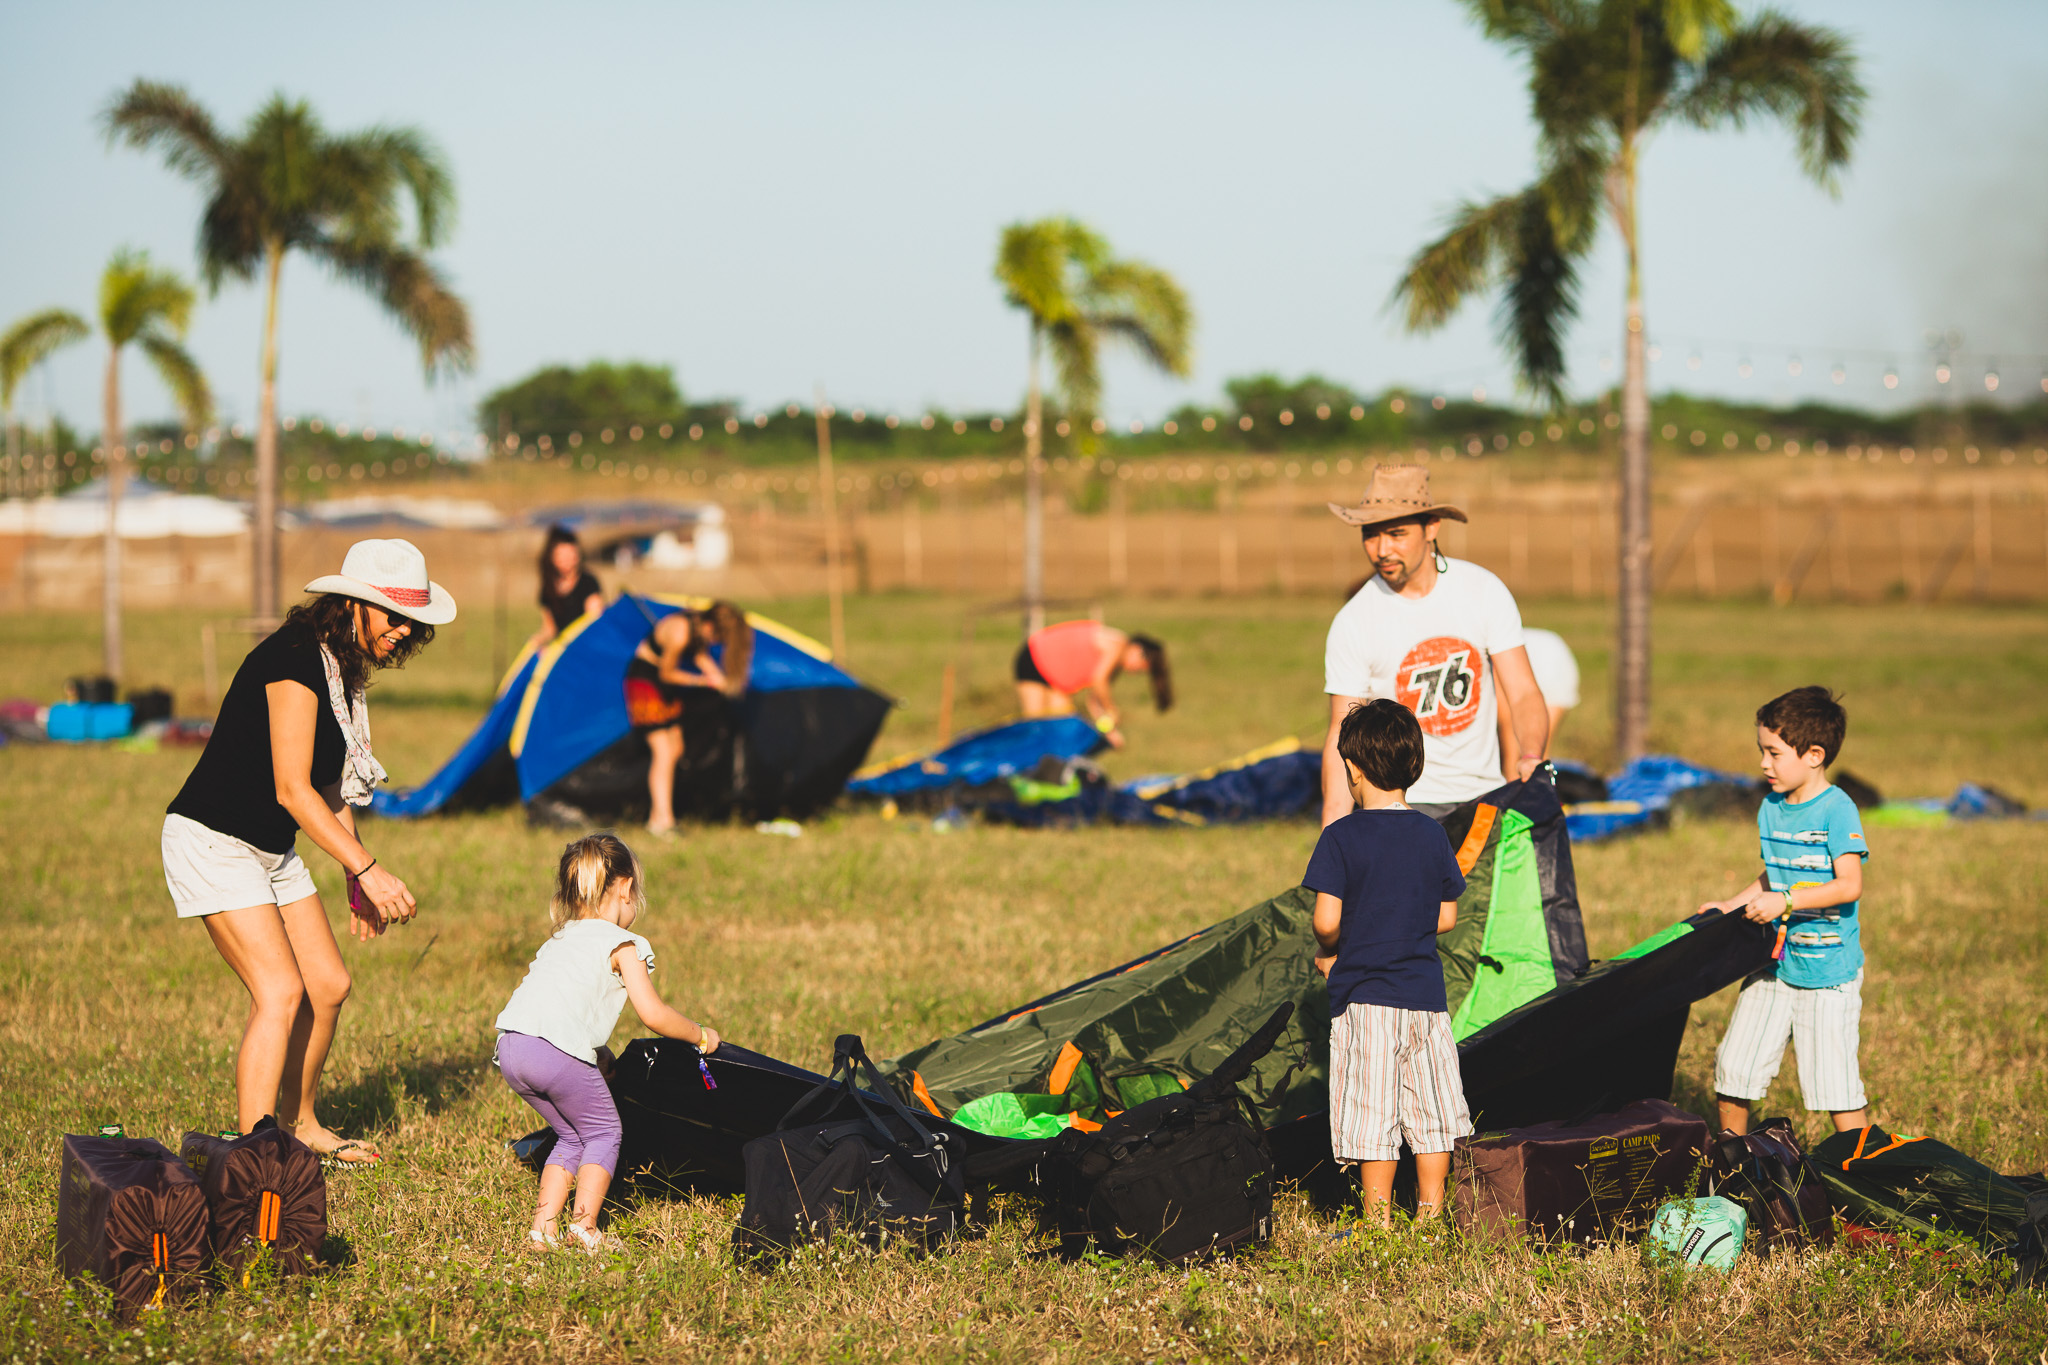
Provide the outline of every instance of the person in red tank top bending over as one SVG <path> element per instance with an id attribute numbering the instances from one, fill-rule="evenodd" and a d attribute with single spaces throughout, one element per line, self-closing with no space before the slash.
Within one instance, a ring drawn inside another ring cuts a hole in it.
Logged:
<path id="1" fill-rule="evenodd" d="M 1165 644 L 1144 634 L 1130 634 L 1091 620 L 1076 620 L 1049 626 L 1031 634 L 1019 648 L 1013 670 L 1021 710 L 1027 719 L 1072 714 L 1078 704 L 1115 748 L 1124 745 L 1112 689 L 1114 681 L 1124 672 L 1142 672 L 1148 677 L 1157 711 L 1164 712 L 1173 705 L 1173 692 Z"/>

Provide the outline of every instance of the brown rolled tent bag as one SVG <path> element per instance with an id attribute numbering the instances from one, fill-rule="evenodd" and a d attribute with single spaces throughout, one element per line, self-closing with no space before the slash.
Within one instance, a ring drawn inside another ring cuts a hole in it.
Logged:
<path id="1" fill-rule="evenodd" d="M 58 1262 L 67 1278 L 90 1273 L 109 1288 L 124 1316 L 197 1293 L 208 1252 L 208 1206 L 196 1174 L 177 1156 L 153 1139 L 120 1137 L 117 1129 L 105 1136 L 66 1136 L 63 1140 L 58 1211 Z"/>
<path id="2" fill-rule="evenodd" d="M 324 1177 L 318 1155 L 286 1131 L 271 1124 L 236 1139 L 189 1131 L 181 1144 L 181 1155 L 198 1174 L 210 1215 L 210 1243 L 216 1266 L 223 1278 L 246 1272 L 249 1260 L 263 1247 L 269 1247 L 274 1264 L 282 1273 L 303 1274 L 315 1272 L 327 1228 L 327 1203 Z"/>

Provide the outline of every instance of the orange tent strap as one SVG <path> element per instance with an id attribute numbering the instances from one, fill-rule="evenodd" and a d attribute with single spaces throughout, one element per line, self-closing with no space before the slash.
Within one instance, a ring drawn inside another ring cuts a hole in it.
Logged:
<path id="1" fill-rule="evenodd" d="M 913 1070 L 913 1096 L 935 1116 L 943 1118 L 944 1114 L 932 1099 L 921 1073 Z"/>
<path id="2" fill-rule="evenodd" d="M 1889 1151 L 1912 1142 L 1923 1140 L 1920 1136 L 1910 1136 L 1892 1135 L 1891 1141 L 1884 1147 L 1870 1152 L 1865 1152 L 1865 1146 L 1876 1126 L 1870 1125 L 1860 1130 L 1855 1150 L 1850 1158 L 1842 1162 L 1842 1169 L 1847 1170 L 1853 1161 L 1874 1159 Z"/>
<path id="3" fill-rule="evenodd" d="M 1498 812 L 1497 807 L 1487 803 L 1481 803 L 1476 806 L 1472 824 L 1456 855 L 1456 860 L 1461 874 L 1469 875 L 1476 865 L 1494 825 Z"/>
<path id="4" fill-rule="evenodd" d="M 1078 1114 L 1070 1113 L 1065 1116 L 1068 1126 L 1085 1132 L 1099 1131 L 1103 1125 L 1084 1118 Z"/>
<path id="5" fill-rule="evenodd" d="M 1063 1047 L 1052 1068 L 1048 1084 L 1048 1092 L 1052 1094 L 1064 1094 L 1076 1070 L 1083 1059 L 1083 1054 L 1073 1042 L 1069 1041 Z"/>

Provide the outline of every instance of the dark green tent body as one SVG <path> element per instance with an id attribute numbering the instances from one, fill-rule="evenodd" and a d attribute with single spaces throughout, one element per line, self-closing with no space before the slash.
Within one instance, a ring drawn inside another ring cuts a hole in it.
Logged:
<path id="1" fill-rule="evenodd" d="M 1489 1129 L 1578 1116 L 1641 1098 L 1668 1098 L 1689 1006 L 1767 961 L 1766 931 L 1739 916 L 1697 915 L 1607 962 L 1587 964 L 1562 809 L 1547 782 L 1512 783 L 1444 818 L 1468 881 L 1457 928 L 1442 940 L 1446 982 L 1467 1097 L 1476 1122 Z M 949 1121 L 968 1102 L 999 1093 L 1058 1096 L 1058 1106 L 1087 1123 L 1207 1075 L 1287 1001 L 1297 1006 L 1286 1032 L 1243 1085 L 1263 1112 L 1281 1174 L 1300 1178 L 1328 1168 L 1327 1081 L 1329 1013 L 1325 983 L 1313 969 L 1312 896 L 1298 887 L 1144 956 L 881 1064 L 903 1099 Z M 800 1068 L 725 1046 L 710 1060 L 718 1088 L 703 1085 L 692 1049 L 659 1040 L 639 1040 L 622 1057 L 613 1083 L 626 1131 L 621 1169 L 654 1171 L 680 1184 L 730 1189 L 743 1141 L 770 1131 L 784 1109 L 820 1078 Z M 969 1151 L 985 1150 L 1006 1140 L 962 1129 Z"/>

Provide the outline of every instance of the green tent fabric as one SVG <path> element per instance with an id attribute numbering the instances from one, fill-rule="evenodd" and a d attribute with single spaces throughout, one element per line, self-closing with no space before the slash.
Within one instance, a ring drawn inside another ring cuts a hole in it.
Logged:
<path id="1" fill-rule="evenodd" d="M 1937 1230 L 1971 1237 L 1992 1255 L 2008 1249 L 2026 1215 L 2027 1194 L 2023 1187 L 1944 1143 L 1931 1138 L 1891 1133 L 1876 1125 L 1830 1135 L 1815 1147 L 1809 1160 L 1839 1212 L 1848 1220 L 1868 1226 L 1926 1234 Z"/>
<path id="2" fill-rule="evenodd" d="M 1096 1121 L 1207 1075 L 1286 1000 L 1298 1005 L 1288 1029 L 1243 1085 L 1273 1124 L 1304 1118 L 1326 1108 L 1329 1005 L 1324 981 L 1313 969 L 1312 894 L 1297 887 L 1130 963 L 880 1065 L 907 1100 L 948 1118 L 972 1101 L 998 1094 L 1057 1096 L 1071 1112 Z M 1513 783 L 1453 811 L 1442 820 L 1468 878 L 1455 929 L 1439 940 L 1455 1034 L 1463 1040 L 1588 967 L 1561 807 L 1550 783 Z"/>

